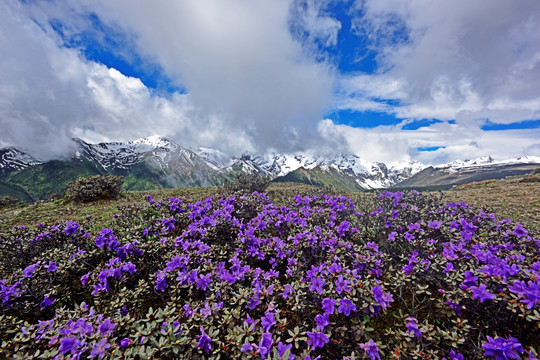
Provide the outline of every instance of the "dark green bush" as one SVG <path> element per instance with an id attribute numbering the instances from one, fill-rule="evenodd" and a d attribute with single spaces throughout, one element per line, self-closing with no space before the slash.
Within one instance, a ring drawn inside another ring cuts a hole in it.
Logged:
<path id="1" fill-rule="evenodd" d="M 263 193 L 270 184 L 270 178 L 267 176 L 262 176 L 256 173 L 250 174 L 237 174 L 235 179 L 231 181 L 224 186 L 224 191 L 228 193 L 239 192 L 246 192 L 251 193 L 256 192 Z"/>
<path id="2" fill-rule="evenodd" d="M 20 202 L 20 200 L 12 197 L 7 196 L 5 197 L 0 197 L 0 208 L 4 208 L 7 207 L 12 206 Z"/>
<path id="3" fill-rule="evenodd" d="M 69 200 L 86 202 L 104 199 L 116 199 L 122 191 L 123 187 L 124 178 L 120 176 L 103 176 L 97 175 L 84 178 L 80 178 L 75 181 L 68 183 L 65 193 L 65 197 L 69 199 Z"/>

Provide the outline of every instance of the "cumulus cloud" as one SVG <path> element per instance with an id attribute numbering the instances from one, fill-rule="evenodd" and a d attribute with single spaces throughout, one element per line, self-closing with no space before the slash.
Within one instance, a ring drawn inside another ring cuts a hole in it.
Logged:
<path id="1" fill-rule="evenodd" d="M 386 126 L 381 126 L 374 128 L 355 128 L 347 125 L 335 124 L 332 120 L 326 119 L 319 122 L 319 131 L 329 137 L 342 137 L 353 153 L 366 160 L 390 163 L 397 161 L 419 161 L 428 165 L 434 165 L 451 162 L 456 159 L 474 159 L 482 156 L 489 155 L 498 160 L 540 154 L 540 129 L 511 130 L 499 131 L 483 131 L 478 124 L 479 122 L 451 123 L 445 122 L 428 125 L 415 130 L 404 130 L 402 125 Z M 420 148 L 441 147 L 434 151 L 420 151 Z"/>
<path id="2" fill-rule="evenodd" d="M 224 145 L 224 136 L 229 138 L 244 134 L 253 147 L 259 150 L 293 150 L 312 141 L 317 142 L 313 123 L 320 119 L 331 98 L 333 75 L 333 69 L 323 63 L 317 62 L 303 51 L 301 44 L 295 41 L 288 30 L 290 19 L 290 1 L 241 1 L 225 2 L 216 0 L 196 1 L 176 1 L 162 2 L 160 6 L 144 1 L 117 1 L 87 1 L 86 6 L 94 11 L 107 23 L 119 26 L 134 34 L 139 52 L 155 58 L 170 76 L 187 89 L 198 115 L 198 125 L 202 130 L 211 125 L 219 127 L 212 134 L 206 133 L 207 146 Z M 232 141 L 229 150 L 239 151 L 236 145 L 243 143 Z"/>
<path id="3" fill-rule="evenodd" d="M 310 57 L 288 31 L 291 22 L 289 1 L 172 1 L 156 4 L 143 1 L 83 1 L 69 5 L 61 1 L 26 5 L 13 0 L 1 4 L 5 19 L 0 30 L 3 54 L 10 54 L 1 58 L 2 126 L 6 130 L 2 138 L 3 143 L 21 145 L 34 153 L 54 157 L 66 150 L 71 136 L 82 136 L 89 140 L 126 140 L 154 134 L 168 136 L 186 146 L 205 145 L 236 153 L 244 151 L 289 151 L 298 150 L 321 143 L 315 125 L 331 99 L 333 68 Z M 178 86 L 186 89 L 187 94 L 176 93 L 166 96 L 153 93 L 139 79 L 128 77 L 115 70 L 85 59 L 77 47 L 69 48 L 62 46 L 63 39 L 50 27 L 53 22 L 61 22 L 64 35 L 75 36 L 91 26 L 87 20 L 89 15 L 96 16 L 108 27 L 124 32 L 126 39 L 133 42 L 136 51 L 142 58 L 154 60 Z M 309 14 L 309 23 L 315 27 L 316 15 Z M 323 36 L 323 25 L 318 35 Z"/>
<path id="4" fill-rule="evenodd" d="M 156 133 L 167 137 L 183 131 L 188 134 L 192 126 L 190 118 L 191 105 L 187 95 L 176 94 L 167 99 L 153 96 L 140 80 L 124 76 L 116 70 L 88 61 L 80 56 L 77 50 L 61 47 L 48 25 L 34 20 L 25 13 L 24 6 L 14 0 L 0 4 L 4 19 L 0 25 L 0 42 L 4 55 L 0 59 L 0 126 L 2 130 L 2 146 L 14 145 L 24 148 L 35 156 L 42 159 L 58 158 L 68 153 L 72 145 L 71 137 L 77 136 L 92 140 L 128 140 Z"/>
<path id="5" fill-rule="evenodd" d="M 442 2 L 370 0 L 352 2 L 352 31 L 368 42 L 367 52 L 376 54 L 377 69 L 370 73 L 340 73 L 331 51 L 339 46 L 340 32 L 349 31 L 330 11 L 336 0 L 237 0 L 163 1 L 156 4 L 141 0 L 99 0 L 28 2 L 7 0 L 0 3 L 3 20 L 0 24 L 0 127 L 0 146 L 13 145 L 24 147 L 38 157 L 52 158 L 68 152 L 73 135 L 90 141 L 129 140 L 155 134 L 168 137 L 186 146 L 210 146 L 235 154 L 247 151 L 352 151 L 366 159 L 389 162 L 401 159 L 414 159 L 430 163 L 489 154 L 493 156 L 540 155 L 538 130 L 482 131 L 487 118 L 493 123 L 508 123 L 540 117 L 540 2 L 533 0 L 514 2 L 491 0 Z M 160 93 L 144 80 L 85 58 L 84 36 L 89 36 L 124 60 L 134 56 L 139 66 L 149 71 L 155 65 L 181 92 Z M 403 120 L 402 124 L 363 129 L 320 120 L 328 110 L 374 111 L 392 114 Z M 405 124 L 423 118 L 445 120 L 416 130 L 406 130 Z M 116 36 L 117 50 L 99 36 Z M 434 152 L 419 152 L 416 148 L 441 146 Z"/>
<path id="6" fill-rule="evenodd" d="M 354 19 L 355 29 L 370 33 L 378 54 L 379 72 L 371 75 L 347 76 L 343 79 L 341 88 L 345 94 L 355 93 L 368 98 L 373 97 L 399 99 L 401 104 L 389 110 L 401 118 L 427 118 L 473 120 L 479 118 L 489 118 L 492 122 L 507 123 L 540 117 L 540 81 L 531 81 L 540 79 L 540 2 L 527 0 L 517 2 L 483 0 L 472 2 L 466 0 L 425 2 L 419 0 L 397 3 L 391 0 L 363 0 L 356 3 L 360 15 Z"/>

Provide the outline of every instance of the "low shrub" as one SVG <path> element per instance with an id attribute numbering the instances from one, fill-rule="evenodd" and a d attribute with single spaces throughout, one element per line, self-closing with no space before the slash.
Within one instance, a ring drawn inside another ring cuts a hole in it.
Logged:
<path id="1" fill-rule="evenodd" d="M 256 192 L 263 193 L 270 184 L 270 178 L 267 176 L 262 176 L 256 173 L 250 174 L 237 174 L 234 180 L 232 180 L 224 186 L 224 191 L 227 193 L 242 192 L 246 192 L 251 193 Z"/>
<path id="2" fill-rule="evenodd" d="M 523 183 L 527 183 L 540 182 L 540 176 L 526 176 L 519 180 L 519 182 Z"/>
<path id="3" fill-rule="evenodd" d="M 22 200 L 15 198 L 7 196 L 3 196 L 5 197 L 0 197 L 0 208 L 4 208 L 16 205 L 17 204 Z"/>
<path id="4" fill-rule="evenodd" d="M 540 241 L 519 224 L 461 203 L 441 203 L 434 198 L 413 191 L 367 195 L 361 203 L 343 196 L 313 195 L 295 196 L 279 207 L 265 194 L 218 196 L 187 204 L 177 197 L 157 202 L 148 195 L 146 204 L 134 204 L 121 208 L 112 225 L 93 234 L 87 231 L 97 226 L 91 218 L 82 223 L 71 221 L 52 226 L 19 226 L 0 238 L 0 260 L 17 257 L 18 263 L 0 261 L 0 358 L 211 359 L 466 359 L 534 359 L 540 346 Z"/>
<path id="5" fill-rule="evenodd" d="M 120 176 L 103 176 L 97 175 L 84 178 L 80 178 L 75 181 L 68 183 L 65 193 L 65 197 L 69 199 L 69 200 L 85 202 L 106 199 L 116 199 L 122 191 L 124 178 Z"/>

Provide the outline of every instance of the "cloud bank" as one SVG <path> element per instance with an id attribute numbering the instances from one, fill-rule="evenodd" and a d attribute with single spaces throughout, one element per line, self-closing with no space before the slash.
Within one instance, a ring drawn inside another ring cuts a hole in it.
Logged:
<path id="1" fill-rule="evenodd" d="M 540 154 L 540 129 L 485 131 L 484 124 L 507 124 L 540 118 L 540 1 L 528 0 L 510 2 L 503 0 L 453 1 L 323 0 L 239 0 L 163 1 L 158 4 L 140 0 L 99 0 L 28 2 L 5 0 L 0 5 L 3 18 L 0 24 L 0 146 L 16 145 L 45 160 L 69 153 L 72 136 L 91 141 L 124 141 L 155 134 L 167 137 L 185 146 L 208 146 L 239 155 L 243 151 L 351 151 L 365 159 L 377 161 L 414 160 L 432 163 L 489 155 L 503 157 Z M 361 123 L 346 126 L 324 118 L 324 114 L 339 110 L 385 114 L 396 118 L 393 125 L 364 127 Z M 343 50 L 361 57 L 373 56 L 374 69 L 339 68 Z M 113 55 L 139 72 L 131 73 L 100 60 Z M 162 74 L 156 80 L 139 74 Z M 357 47 L 342 48 L 344 39 Z"/>
<path id="2" fill-rule="evenodd" d="M 356 15 L 352 23 L 356 32 L 371 37 L 371 44 L 377 53 L 378 71 L 372 74 L 343 74 L 340 78 L 335 104 L 336 108 L 363 111 L 369 110 L 390 113 L 403 120 L 402 124 L 371 130 L 338 128 L 347 135 L 350 145 L 360 153 L 373 153 L 373 148 L 384 148 L 383 154 L 400 154 L 426 161 L 449 161 L 459 157 L 472 157 L 490 154 L 503 157 L 537 153 L 540 142 L 538 129 L 523 131 L 488 132 L 480 130 L 488 118 L 493 123 L 511 123 L 540 118 L 540 26 L 540 2 L 527 0 L 518 2 L 496 1 L 438 1 L 428 2 L 417 0 L 399 3 L 389 0 L 356 1 Z M 437 124 L 414 131 L 403 131 L 402 125 L 421 119 L 455 120 L 455 124 Z M 445 146 L 433 154 L 416 154 L 413 148 L 422 146 Z M 399 151 L 387 147 L 381 138 L 399 140 Z"/>
<path id="3" fill-rule="evenodd" d="M 28 7 L 14 1 L 3 2 L 2 11 L 9 14 L 1 26 L 2 46 L 10 56 L 1 58 L 2 126 L 7 129 L 2 141 L 22 144 L 33 153 L 47 152 L 50 158 L 64 152 L 70 136 L 80 136 L 90 140 L 126 140 L 154 134 L 171 137 L 184 145 L 198 145 L 213 146 L 236 153 L 247 150 L 266 151 L 270 150 L 289 151 L 301 149 L 320 142 L 315 126 L 332 97 L 333 68 L 309 57 L 288 31 L 289 3 L 285 1 L 224 2 L 217 1 L 170 1 L 157 5 L 144 1 L 84 1 L 71 8 L 64 3 L 45 3 Z M 77 48 L 66 48 L 50 26 L 51 20 L 62 22 L 64 33 L 82 33 L 90 25 L 84 20 L 89 14 L 96 14 L 108 27 L 124 29 L 134 43 L 138 53 L 157 62 L 177 85 L 186 89 L 187 94 L 174 93 L 167 97 L 154 94 L 138 79 L 127 77 L 117 71 L 85 59 Z M 58 135 L 67 141 L 58 141 Z"/>

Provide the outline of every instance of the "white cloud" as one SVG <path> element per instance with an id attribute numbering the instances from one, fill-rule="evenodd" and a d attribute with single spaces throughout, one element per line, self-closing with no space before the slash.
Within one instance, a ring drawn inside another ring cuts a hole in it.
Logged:
<path id="1" fill-rule="evenodd" d="M 450 162 L 456 159 L 472 159 L 487 155 L 499 160 L 528 155 L 540 156 L 540 129 L 496 131 L 484 131 L 480 128 L 482 121 L 458 123 L 453 124 L 445 122 L 437 123 L 414 130 L 402 130 L 401 125 L 395 126 L 381 126 L 369 129 L 363 128 L 355 128 L 347 125 L 335 124 L 330 120 L 326 119 L 319 122 L 318 132 L 328 137 L 342 137 L 353 153 L 362 158 L 372 161 L 382 161 L 388 163 L 401 160 L 414 160 L 433 165 Z M 418 151 L 417 148 L 425 148 L 427 147 L 443 147 L 435 151 Z"/>
<path id="2" fill-rule="evenodd" d="M 106 23 L 121 27 L 134 35 L 139 53 L 154 57 L 163 67 L 167 73 L 186 88 L 198 114 L 198 124 L 205 129 L 210 125 L 215 126 L 215 117 L 219 118 L 223 125 L 216 130 L 214 136 L 204 136 L 214 141 L 203 145 L 224 147 L 225 139 L 235 134 L 248 137 L 239 141 L 228 142 L 229 150 L 242 151 L 239 147 L 247 141 L 260 150 L 275 148 L 282 150 L 291 150 L 305 145 L 305 140 L 291 137 L 295 130 L 309 138 L 316 136 L 311 124 L 319 119 L 330 101 L 333 81 L 332 68 L 316 61 L 304 52 L 301 45 L 293 39 L 288 30 L 290 2 L 282 0 L 272 1 L 171 1 L 161 2 L 159 7 L 146 1 L 87 1 L 86 7 L 97 13 Z M 321 25 L 320 34 L 326 33 L 327 25 Z M 220 139 L 220 133 L 226 138 Z"/>
<path id="3" fill-rule="evenodd" d="M 237 154 L 245 150 L 265 150 L 288 151 L 314 149 L 321 151 L 346 151 L 348 147 L 364 158 L 376 161 L 407 159 L 435 162 L 486 155 L 500 156 L 540 155 L 539 130 L 482 131 L 481 126 L 486 118 L 498 124 L 540 118 L 540 2 L 529 0 L 509 2 L 502 0 L 407 2 L 365 0 L 359 3 L 364 15 L 354 20 L 355 32 L 369 31 L 378 55 L 379 71 L 373 74 L 337 74 L 337 69 L 322 60 L 315 43 L 335 47 L 342 24 L 324 10 L 329 1 L 301 0 L 236 0 L 164 1 L 157 4 L 141 0 L 86 0 L 69 4 L 62 0 L 25 3 L 13 0 L 0 2 L 3 20 L 0 24 L 0 128 L 0 144 L 23 146 L 38 156 L 51 158 L 66 152 L 74 135 L 89 140 L 128 140 L 154 134 L 170 137 L 182 144 L 211 146 Z M 162 67 L 166 75 L 188 92 L 159 96 L 139 80 L 85 59 L 77 48 L 64 48 L 60 36 L 50 28 L 49 20 L 55 19 L 63 24 L 65 32 L 75 37 L 90 26 L 88 14 L 96 14 L 107 26 L 123 35 L 140 57 Z M 359 129 L 319 119 L 332 105 L 334 110 L 347 109 L 387 112 L 405 120 L 401 125 Z M 403 124 L 419 118 L 456 119 L 456 124 L 440 123 L 415 130 L 403 130 Z M 301 43 L 289 30 L 295 27 L 306 31 Z M 417 152 L 416 147 L 445 146 L 435 152 Z"/>
<path id="4" fill-rule="evenodd" d="M 2 144 L 23 147 L 39 158 L 46 159 L 65 155 L 72 145 L 71 138 L 78 135 L 93 140 L 128 140 L 157 133 L 166 136 L 184 135 L 184 139 L 192 138 L 191 106 L 187 95 L 176 94 L 168 98 L 152 96 L 150 92 L 138 79 L 127 77 L 115 70 L 83 59 L 76 50 L 59 47 L 54 36 L 50 36 L 49 29 L 40 27 L 27 16 L 21 4 L 15 1 L 0 3 L 0 11 L 6 15 L 0 26 L 0 42 L 4 56 L 0 57 L 0 122 Z"/>
<path id="5" fill-rule="evenodd" d="M 326 14 L 325 9 L 329 2 L 328 0 L 297 0 L 292 2 L 291 11 L 291 24 L 293 34 L 302 40 L 304 44 L 316 51 L 317 45 L 319 44 L 325 47 L 331 47 L 337 45 L 339 31 L 342 27 L 340 21 Z"/>
<path id="6" fill-rule="evenodd" d="M 126 140 L 154 134 L 168 136 L 185 146 L 198 145 L 212 146 L 237 153 L 247 150 L 271 150 L 290 151 L 321 143 L 312 122 L 318 121 L 331 99 L 333 75 L 332 68 L 311 58 L 289 32 L 289 1 L 169 1 L 156 4 L 143 1 L 88 1 L 69 4 L 59 1 L 24 4 L 12 0 L 0 4 L 5 18 L 0 28 L 3 55 L 0 60 L 1 124 L 4 129 L 3 142 L 25 147 L 34 153 L 53 157 L 66 151 L 71 135 L 86 136 L 92 139 Z M 187 89 L 187 94 L 175 94 L 165 97 L 152 93 L 140 80 L 84 59 L 77 48 L 68 49 L 62 46 L 62 41 L 49 24 L 50 20 L 60 21 L 65 32 L 75 35 L 91 26 L 86 18 L 90 14 L 96 14 L 109 27 L 125 33 L 126 41 L 132 41 L 141 57 L 155 61 L 177 85 Z"/>
<path id="7" fill-rule="evenodd" d="M 345 94 L 355 93 L 361 96 L 399 99 L 403 103 L 390 111 L 401 117 L 475 120 L 488 117 L 495 122 L 507 123 L 540 117 L 540 2 L 533 0 L 514 1 L 494 0 L 481 0 L 472 2 L 465 0 L 427 2 L 419 0 L 400 2 L 389 0 L 359 0 L 357 6 L 363 10 L 363 15 L 353 20 L 357 29 L 369 30 L 377 38 L 373 40 L 378 47 L 378 64 L 386 71 L 371 75 L 351 76 L 343 79 L 341 87 Z M 396 42 L 397 34 L 402 37 Z"/>

